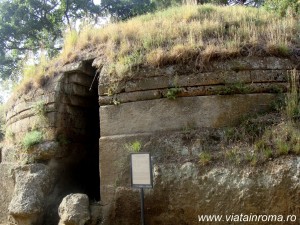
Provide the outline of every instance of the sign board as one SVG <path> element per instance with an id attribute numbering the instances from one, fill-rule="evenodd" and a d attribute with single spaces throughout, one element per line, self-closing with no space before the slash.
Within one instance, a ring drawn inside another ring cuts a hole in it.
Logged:
<path id="1" fill-rule="evenodd" d="M 132 187 L 139 188 L 152 188 L 153 186 L 152 171 L 151 158 L 150 153 L 132 153 L 131 156 L 131 183 Z"/>

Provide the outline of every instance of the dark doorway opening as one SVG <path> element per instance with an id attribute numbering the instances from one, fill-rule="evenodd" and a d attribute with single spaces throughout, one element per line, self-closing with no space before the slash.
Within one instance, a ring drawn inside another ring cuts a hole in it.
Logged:
<path id="1" fill-rule="evenodd" d="M 91 74 L 80 74 L 80 79 L 83 83 L 75 83 L 74 85 L 76 88 L 84 90 L 85 96 L 69 96 L 71 98 L 80 100 L 81 104 L 74 107 L 72 110 L 78 114 L 78 118 L 72 119 L 70 126 L 71 128 L 73 123 L 78 123 L 81 128 L 72 128 L 67 135 L 70 142 L 67 146 L 69 150 L 70 154 L 62 163 L 64 166 L 62 175 L 64 180 L 63 183 L 65 192 L 62 194 L 65 196 L 71 193 L 82 193 L 87 194 L 91 202 L 100 202 L 100 185 L 99 162 L 99 149 L 100 127 L 97 78 L 93 84 L 93 81 L 96 75 L 95 69 L 91 68 L 91 65 L 85 65 L 90 67 Z"/>
<path id="2" fill-rule="evenodd" d="M 94 104 L 90 107 L 85 110 L 86 118 L 86 125 L 87 125 L 86 129 L 87 133 L 85 134 L 86 139 L 83 146 L 85 152 L 78 166 L 74 170 L 73 172 L 76 177 L 76 181 L 78 178 L 78 186 L 82 192 L 88 195 L 90 201 L 100 201 L 100 186 L 99 163 L 99 148 L 100 126 L 99 113 L 98 98 L 98 94 L 97 96 L 93 96 L 93 100 Z"/>
<path id="3" fill-rule="evenodd" d="M 100 127 L 99 109 L 98 96 L 98 84 L 96 79 L 94 80 L 96 74 L 96 70 L 91 70 L 94 72 L 93 76 L 89 76 L 92 85 L 89 89 L 89 94 L 86 98 L 87 103 L 88 101 L 87 107 L 82 108 L 82 113 L 84 118 L 78 118 L 84 121 L 85 126 L 81 148 L 82 152 L 78 154 L 80 158 L 78 158 L 78 164 L 73 167 L 72 172 L 72 176 L 77 185 L 75 185 L 79 190 L 79 191 L 88 195 L 90 201 L 95 202 L 100 202 L 100 185 L 99 162 L 99 149 Z M 93 84 L 93 80 L 95 81 Z"/>
<path id="4" fill-rule="evenodd" d="M 100 116 L 99 113 L 98 90 L 97 78 L 90 89 L 91 85 L 96 75 L 96 69 L 92 68 L 92 62 L 84 62 L 84 71 L 76 71 L 69 74 L 65 74 L 65 78 L 62 83 L 69 92 L 63 93 L 60 100 L 63 104 L 60 104 L 60 118 L 59 122 L 60 126 L 57 130 L 56 138 L 64 154 L 48 162 L 49 166 L 52 167 L 56 178 L 54 190 L 47 198 L 47 211 L 45 212 L 43 225 L 51 225 L 58 224 L 59 217 L 58 214 L 58 208 L 63 198 L 70 194 L 77 193 L 82 193 L 88 195 L 91 205 L 100 201 L 100 184 L 99 161 Z"/>

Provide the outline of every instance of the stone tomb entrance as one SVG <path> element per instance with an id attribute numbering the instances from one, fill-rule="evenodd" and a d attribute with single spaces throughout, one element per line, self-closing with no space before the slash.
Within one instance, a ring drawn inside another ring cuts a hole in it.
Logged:
<path id="1" fill-rule="evenodd" d="M 90 203 L 100 202 L 99 151 L 100 126 L 99 115 L 98 90 L 98 78 L 93 82 L 96 75 L 96 69 L 92 67 L 92 59 L 66 65 L 61 71 L 45 81 L 41 86 L 29 88 L 27 92 L 12 100 L 8 104 L 6 119 L 7 130 L 12 133 L 11 145 L 2 149 L 2 153 L 0 166 L 8 163 L 14 167 L 14 188 L 7 189 L 7 193 L 3 193 L 3 196 L 13 196 L 6 200 L 9 204 L 3 206 L 4 211 L 0 216 L 0 223 L 9 213 L 18 224 L 35 224 L 54 225 L 58 224 L 58 207 L 64 197 L 72 193 L 82 193 L 88 195 Z M 20 145 L 25 136 L 32 132 L 40 132 L 43 136 L 43 141 L 27 149 Z M 32 194 L 25 193 L 27 189 L 38 194 L 34 198 Z M 29 201 L 33 203 L 26 208 L 22 207 Z M 5 185 L 0 182 L 0 188 Z M 18 157 L 11 157 L 12 153 Z"/>
<path id="2" fill-rule="evenodd" d="M 72 142 L 70 149 L 74 144 L 78 144 L 78 146 L 74 146 L 76 150 L 75 150 L 74 154 L 70 154 L 70 158 L 63 159 L 63 161 L 66 160 L 66 162 L 60 165 L 68 165 L 67 169 L 67 173 L 65 178 L 69 184 L 69 188 L 68 192 L 77 193 L 84 193 L 88 195 L 90 201 L 100 201 L 100 187 L 99 164 L 99 143 L 100 133 L 99 110 L 98 100 L 97 89 L 97 84 L 95 83 L 92 91 L 92 95 L 88 96 L 85 101 L 90 102 L 88 106 L 80 108 L 82 116 L 77 118 L 81 123 L 85 124 L 85 126 L 83 134 L 79 136 L 72 136 L 65 142 Z M 69 150 L 72 152 L 72 149 Z"/>
<path id="3" fill-rule="evenodd" d="M 61 125 L 63 134 L 67 137 L 65 143 L 68 149 L 68 156 L 63 158 L 59 165 L 65 167 L 64 169 L 65 175 L 62 183 L 67 182 L 66 194 L 73 193 L 83 193 L 88 195 L 91 202 L 100 202 L 100 186 L 99 163 L 99 149 L 100 127 L 98 93 L 98 83 L 96 71 L 92 66 L 90 61 L 85 61 L 75 69 L 69 71 L 65 73 L 65 91 L 66 95 L 64 97 L 68 105 L 64 107 L 64 111 L 72 115 L 64 115 L 64 121 Z"/>

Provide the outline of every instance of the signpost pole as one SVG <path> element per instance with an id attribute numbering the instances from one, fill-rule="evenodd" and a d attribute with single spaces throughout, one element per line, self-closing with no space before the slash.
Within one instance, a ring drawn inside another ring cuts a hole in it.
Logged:
<path id="1" fill-rule="evenodd" d="M 141 224 L 144 225 L 145 224 L 144 213 L 144 190 L 142 187 L 140 192 L 141 200 Z"/>
<path id="2" fill-rule="evenodd" d="M 152 168 L 151 157 L 150 153 L 143 153 L 139 152 L 141 153 L 131 153 L 131 186 L 135 188 L 140 188 L 141 208 L 141 225 L 145 225 L 144 208 L 144 188 L 153 188 L 153 179 Z"/>

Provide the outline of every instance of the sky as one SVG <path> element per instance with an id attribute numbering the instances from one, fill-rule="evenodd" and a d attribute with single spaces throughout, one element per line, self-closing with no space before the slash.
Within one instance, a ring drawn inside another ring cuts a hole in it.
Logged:
<path id="1" fill-rule="evenodd" d="M 94 0 L 94 4 L 95 4 L 99 5 L 101 1 L 102 0 Z"/>

